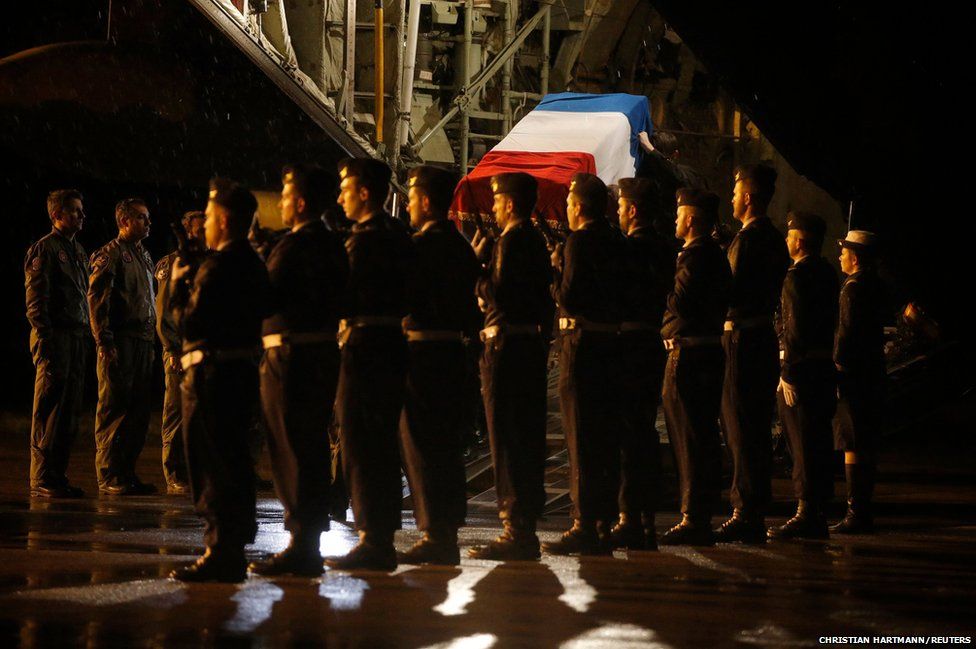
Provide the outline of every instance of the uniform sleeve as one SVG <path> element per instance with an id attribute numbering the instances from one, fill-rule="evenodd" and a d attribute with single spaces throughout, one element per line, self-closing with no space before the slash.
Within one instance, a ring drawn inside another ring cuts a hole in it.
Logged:
<path id="1" fill-rule="evenodd" d="M 752 267 L 752 262 L 755 255 L 751 245 L 751 237 L 749 233 L 740 231 L 731 244 L 728 251 L 728 261 L 732 276 L 730 303 L 728 314 L 728 318 L 737 318 L 739 309 L 748 298 L 746 293 L 751 290 L 755 290 L 755 273 Z"/>
<path id="2" fill-rule="evenodd" d="M 693 259 L 688 253 L 680 254 L 677 262 L 672 290 L 667 299 L 667 307 L 669 311 L 683 319 L 688 318 L 696 299 L 694 292 L 695 288 L 692 280 L 693 276 L 692 268 L 693 264 Z"/>
<path id="3" fill-rule="evenodd" d="M 781 377 L 788 383 L 796 383 L 795 370 L 796 363 L 804 352 L 801 348 L 802 334 L 801 325 L 804 315 L 796 272 L 789 272 L 784 280 L 781 297 L 782 326 L 782 346 L 784 353 L 784 358 L 781 368 Z"/>
<path id="4" fill-rule="evenodd" d="M 155 271 L 155 276 L 158 282 L 158 291 L 156 297 L 157 323 L 157 333 L 165 352 L 177 355 L 180 351 L 180 337 L 172 312 L 172 288 L 173 284 L 170 278 L 171 271 L 171 257 L 163 257 L 157 265 Z"/>
<path id="5" fill-rule="evenodd" d="M 200 266 L 195 275 L 185 304 L 179 304 L 179 299 L 174 311 L 175 318 L 181 337 L 185 340 L 206 340 L 208 336 L 208 326 L 214 319 L 217 314 L 213 313 L 216 304 L 219 309 L 219 294 L 216 269 L 212 260 L 208 259 Z M 264 287 L 255 287 L 260 290 Z"/>
<path id="6" fill-rule="evenodd" d="M 562 272 L 556 275 L 554 298 L 558 304 L 571 313 L 577 313 L 581 295 L 585 291 L 589 272 L 586 266 L 585 255 L 581 250 L 583 246 L 583 238 L 576 236 L 570 236 L 566 242 L 563 254 L 563 265 Z"/>
<path id="7" fill-rule="evenodd" d="M 92 332 L 98 346 L 110 346 L 114 344 L 114 334 L 110 327 L 110 301 L 116 273 L 116 260 L 105 250 L 95 252 L 91 261 L 91 273 L 89 281 L 88 297 Z"/>
<path id="8" fill-rule="evenodd" d="M 44 246 L 36 243 L 28 252 L 25 262 L 26 316 L 41 346 L 41 352 L 43 357 L 52 326 L 49 312 L 52 264 Z"/>
<path id="9" fill-rule="evenodd" d="M 843 369 L 847 368 L 852 360 L 852 343 L 854 326 L 856 315 L 856 282 L 846 282 L 841 290 L 839 301 L 838 324 L 836 332 L 834 348 L 834 362 Z"/>

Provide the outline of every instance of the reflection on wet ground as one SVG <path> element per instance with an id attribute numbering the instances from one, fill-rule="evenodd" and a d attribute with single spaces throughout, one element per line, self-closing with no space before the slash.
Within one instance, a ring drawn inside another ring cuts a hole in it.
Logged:
<path id="1" fill-rule="evenodd" d="M 870 537 L 749 547 L 679 548 L 592 558 L 544 557 L 541 562 L 498 563 L 465 559 L 458 568 L 402 566 L 393 573 L 327 571 L 321 578 L 252 578 L 242 585 L 184 585 L 167 580 L 168 572 L 201 552 L 201 525 L 187 499 L 166 496 L 68 501 L 29 500 L 26 496 L 26 443 L 6 437 L 0 444 L 0 646 L 220 646 L 448 647 L 470 649 L 505 647 L 597 648 L 750 646 L 801 647 L 818 645 L 820 636 L 974 636 L 976 601 L 976 490 L 972 479 L 933 480 L 932 484 L 900 465 L 898 481 L 881 485 L 881 533 Z M 259 534 L 248 555 L 259 559 L 287 545 L 280 504 L 267 492 L 259 500 Z M 497 534 L 497 521 L 489 513 L 475 512 L 460 536 L 464 550 Z M 320 540 L 323 554 L 343 553 L 356 541 L 352 528 L 336 523 Z M 405 511 L 405 529 L 396 535 L 399 548 L 408 547 L 419 535 Z M 555 539 L 568 520 L 554 517 L 544 522 L 543 539 Z M 788 481 L 777 479 L 778 514 L 788 510 Z M 148 451 L 142 465 L 145 476 L 157 471 L 157 456 Z M 658 517 L 659 532 L 674 522 L 678 515 L 671 510 Z M 90 458 L 81 455 L 72 465 L 82 467 Z M 82 485 L 91 477 L 80 469 Z"/>

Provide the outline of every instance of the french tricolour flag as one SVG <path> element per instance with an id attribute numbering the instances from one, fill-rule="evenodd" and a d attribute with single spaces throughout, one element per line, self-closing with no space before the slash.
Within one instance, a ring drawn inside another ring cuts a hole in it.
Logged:
<path id="1" fill-rule="evenodd" d="M 640 134 L 650 136 L 652 129 L 647 97 L 620 93 L 610 94 L 556 93 L 546 95 L 538 106 L 521 119 L 501 142 L 488 152 L 471 172 L 463 178 L 455 192 L 452 211 L 456 219 L 471 220 L 476 210 L 486 221 L 491 219 L 492 196 L 489 179 L 495 174 L 518 171 L 529 173 L 540 183 L 536 212 L 556 224 L 565 223 L 565 203 L 571 178 L 577 172 L 593 173 L 609 185 L 624 177 L 634 176 L 641 157 Z"/>

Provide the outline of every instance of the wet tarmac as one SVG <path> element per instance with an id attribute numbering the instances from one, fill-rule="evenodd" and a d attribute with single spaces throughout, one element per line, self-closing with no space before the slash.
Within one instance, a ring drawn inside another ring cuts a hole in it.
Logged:
<path id="1" fill-rule="evenodd" d="M 882 464 L 877 534 L 853 539 L 769 544 L 763 547 L 718 546 L 616 554 L 613 558 L 545 558 L 540 562 L 501 563 L 466 560 L 457 568 L 403 566 L 393 573 L 328 571 L 319 579 L 252 578 L 242 585 L 185 585 L 167 580 L 169 570 L 193 559 L 202 549 L 200 524 L 187 498 L 169 496 L 43 500 L 27 498 L 27 441 L 22 419 L 2 416 L 0 429 L 0 647 L 234 646 L 433 647 L 484 649 L 491 647 L 631 647 L 816 646 L 826 637 L 969 637 L 976 634 L 976 488 L 971 406 L 931 419 L 928 437 L 914 432 L 891 442 Z M 259 559 L 286 545 L 281 507 L 269 492 L 259 499 L 259 534 L 248 555 Z M 474 511 L 460 538 L 465 549 L 497 534 L 497 523 L 490 511 Z M 80 442 L 72 460 L 71 477 L 91 494 L 94 490 L 90 443 Z M 336 523 L 322 538 L 323 553 L 341 553 L 355 542 L 353 531 Z M 140 463 L 143 478 L 161 484 L 158 438 L 151 437 Z M 774 523 L 782 521 L 791 508 L 788 480 L 777 478 Z M 407 510 L 396 545 L 406 548 L 418 535 Z M 568 520 L 554 515 L 543 522 L 543 539 L 555 539 Z M 658 517 L 659 532 L 678 519 L 672 506 Z M 841 514 L 840 502 L 830 513 Z"/>

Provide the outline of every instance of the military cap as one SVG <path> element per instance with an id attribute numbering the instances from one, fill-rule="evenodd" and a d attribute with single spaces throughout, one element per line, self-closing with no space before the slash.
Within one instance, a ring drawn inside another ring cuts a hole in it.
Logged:
<path id="1" fill-rule="evenodd" d="M 366 185 L 389 184 L 392 174 L 390 167 L 382 161 L 371 158 L 345 158 L 339 162 L 338 167 L 340 179 L 344 179 L 348 177 L 357 177 Z"/>
<path id="2" fill-rule="evenodd" d="M 591 216 L 603 216 L 606 210 L 608 191 L 604 182 L 597 176 L 586 173 L 575 173 L 572 178 L 569 189 L 587 208 L 587 214 Z"/>
<path id="3" fill-rule="evenodd" d="M 222 178 L 216 178 L 211 181 L 210 186 L 209 199 L 225 208 L 234 215 L 242 218 L 251 219 L 257 210 L 258 204 L 253 194 L 245 187 L 236 182 Z"/>
<path id="4" fill-rule="evenodd" d="M 528 174 L 521 172 L 513 172 L 494 175 L 491 181 L 492 190 L 494 194 L 505 194 L 519 196 L 536 196 L 538 184 L 535 178 Z"/>
<path id="5" fill-rule="evenodd" d="M 807 212 L 797 211 L 789 212 L 787 224 L 788 229 L 797 230 L 818 238 L 822 239 L 826 232 L 826 223 L 822 218 L 815 214 Z"/>
<path id="6" fill-rule="evenodd" d="M 876 234 L 869 231 L 859 230 L 852 230 L 847 233 L 846 238 L 842 240 L 838 240 L 839 246 L 853 249 L 857 251 L 872 251 L 876 248 L 877 242 L 877 238 Z"/>
<path id="7" fill-rule="evenodd" d="M 717 214 L 719 202 L 719 198 L 715 193 L 701 189 L 688 187 L 677 190 L 676 195 L 676 202 L 678 207 L 683 206 L 695 207 L 711 214 Z"/>
<path id="8" fill-rule="evenodd" d="M 655 199 L 655 191 L 656 187 L 653 181 L 647 178 L 623 178 L 618 181 L 618 189 L 619 197 L 639 205 L 649 202 Z"/>
<path id="9" fill-rule="evenodd" d="M 433 203 L 449 204 L 453 197 L 454 190 L 458 182 L 458 178 L 455 173 L 441 168 L 427 165 L 421 165 L 410 170 L 408 174 L 408 187 L 416 187 L 424 190 Z"/>

